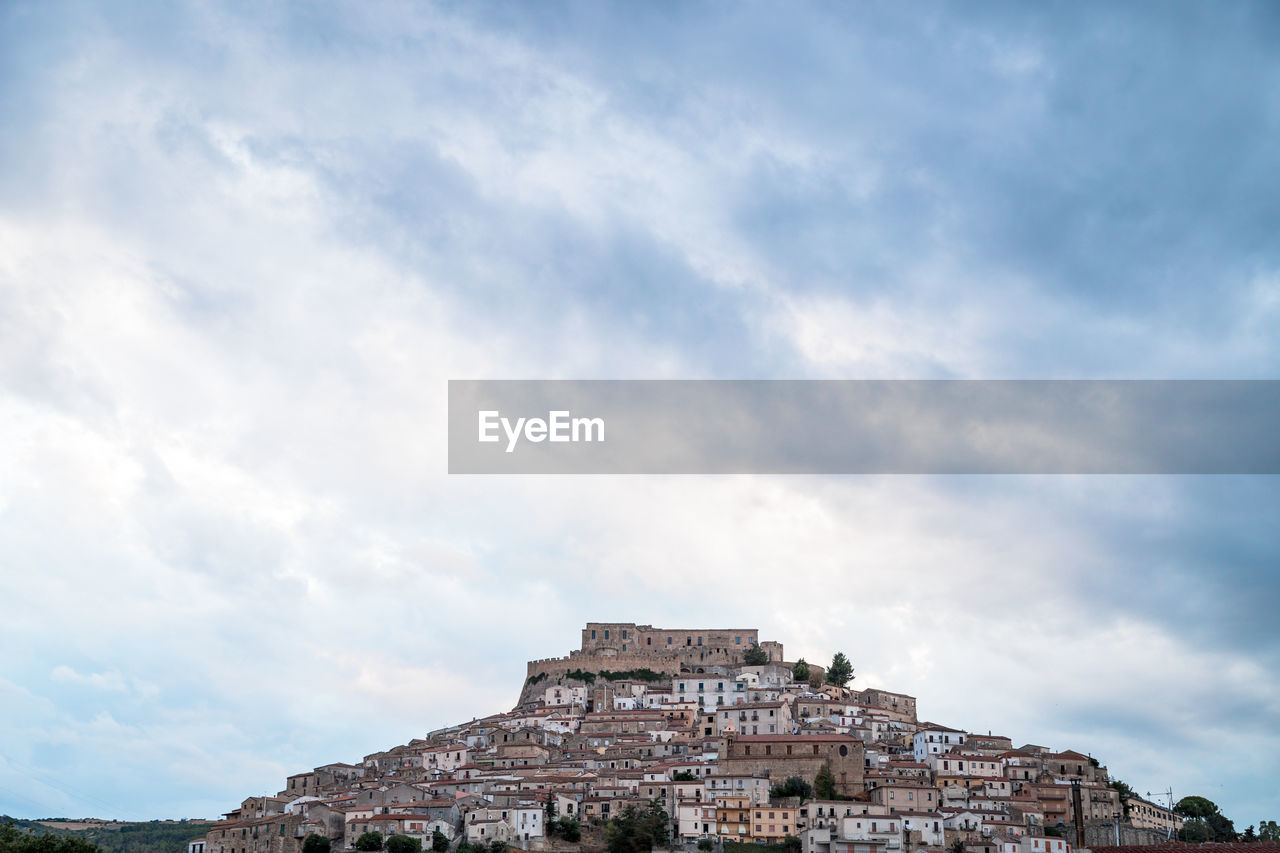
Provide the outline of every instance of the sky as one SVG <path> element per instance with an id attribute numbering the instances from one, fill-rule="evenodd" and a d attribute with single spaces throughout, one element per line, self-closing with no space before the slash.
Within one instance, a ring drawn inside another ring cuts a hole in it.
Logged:
<path id="1" fill-rule="evenodd" d="M 815 663 L 843 650 L 855 664 L 855 685 L 912 693 L 928 720 L 1094 755 L 1137 791 L 1206 795 L 1242 828 L 1280 815 L 1280 481 L 1262 476 L 989 476 L 450 477 L 445 471 L 448 379 L 1273 379 L 1280 370 L 1280 9 L 1268 2 L 1078 3 L 100 3 L 7 1 L 0 14 L 0 811 L 14 816 L 213 817 L 313 766 L 362 756 L 515 703 L 528 659 L 566 654 L 589 619 L 682 627 L 753 627 Z"/>

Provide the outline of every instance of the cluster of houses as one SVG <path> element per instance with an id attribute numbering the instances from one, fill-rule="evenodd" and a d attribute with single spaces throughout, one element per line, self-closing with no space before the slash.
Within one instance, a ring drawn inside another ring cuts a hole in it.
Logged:
<path id="1" fill-rule="evenodd" d="M 915 697 L 878 689 L 855 690 L 796 678 L 796 666 L 779 660 L 753 665 L 739 662 L 685 661 L 674 672 L 631 678 L 612 670 L 599 677 L 582 668 L 545 678 L 531 676 L 514 710 L 438 730 L 355 763 L 333 763 L 291 776 L 276 795 L 248 797 L 213 828 L 191 853 L 299 853 L 307 835 L 324 835 L 335 849 L 353 849 L 357 838 L 368 832 L 422 839 L 424 850 L 442 834 L 451 844 L 494 845 L 546 850 L 570 847 L 547 831 L 551 817 L 575 817 L 587 832 L 628 808 L 658 802 L 669 816 L 672 847 L 704 840 L 778 843 L 798 838 L 804 853 L 913 853 L 962 849 L 968 853 L 1066 853 L 1082 839 L 1081 827 L 1117 824 L 1125 811 L 1141 814 L 1146 826 L 1174 833 L 1179 819 L 1155 803 L 1134 800 L 1127 809 L 1100 763 L 1086 755 L 918 720 Z M 602 660 L 597 651 L 574 662 Z"/>

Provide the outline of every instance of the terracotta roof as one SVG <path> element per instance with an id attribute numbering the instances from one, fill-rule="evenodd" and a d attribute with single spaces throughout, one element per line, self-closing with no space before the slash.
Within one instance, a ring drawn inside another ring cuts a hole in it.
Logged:
<path id="1" fill-rule="evenodd" d="M 861 743 L 858 739 L 850 735 L 838 734 L 813 734 L 809 735 L 801 734 L 795 735 L 776 734 L 772 735 L 738 735 L 733 738 L 735 743 L 792 742 L 836 742 L 845 743 L 854 742 Z"/>

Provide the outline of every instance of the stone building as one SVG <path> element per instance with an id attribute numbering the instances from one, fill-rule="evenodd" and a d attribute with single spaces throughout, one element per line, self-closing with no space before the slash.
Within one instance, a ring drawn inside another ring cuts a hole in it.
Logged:
<path id="1" fill-rule="evenodd" d="M 611 656 L 630 653 L 660 657 L 676 655 L 686 667 L 741 663 L 743 654 L 754 644 L 759 644 L 772 661 L 783 661 L 783 649 L 780 643 L 770 641 L 760 642 L 758 628 L 727 628 L 661 629 L 633 623 L 611 623 L 589 622 L 582 631 L 582 642 L 577 654 L 588 656 Z"/>
<path id="2" fill-rule="evenodd" d="M 852 796 L 862 791 L 864 774 L 864 744 L 858 739 L 849 735 L 835 734 L 813 735 L 729 735 L 720 738 L 719 771 L 723 775 L 768 776 L 775 785 L 789 777 L 799 776 L 812 785 L 823 764 L 829 764 L 838 794 Z"/>

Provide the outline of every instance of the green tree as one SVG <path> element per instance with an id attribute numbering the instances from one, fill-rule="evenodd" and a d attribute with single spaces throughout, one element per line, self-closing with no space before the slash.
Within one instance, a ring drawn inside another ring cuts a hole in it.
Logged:
<path id="1" fill-rule="evenodd" d="M 783 844 L 787 853 L 798 853 L 802 848 L 802 840 L 795 836 L 787 835 L 784 839 Z"/>
<path id="2" fill-rule="evenodd" d="M 816 797 L 821 800 L 832 800 L 837 799 L 834 776 L 829 762 L 824 762 L 815 777 L 813 789 Z"/>
<path id="3" fill-rule="evenodd" d="M 691 771 L 676 771 L 672 776 L 672 781 L 679 782 L 694 782 L 698 781 L 699 777 Z"/>
<path id="4" fill-rule="evenodd" d="M 490 853 L 507 853 L 508 845 L 505 841 L 495 840 L 490 843 L 489 848 Z"/>
<path id="5" fill-rule="evenodd" d="M 770 798 L 779 799 L 789 797 L 799 797 L 803 800 L 811 799 L 813 795 L 813 787 L 800 776 L 792 776 L 786 778 L 781 784 L 774 786 L 770 789 Z"/>
<path id="6" fill-rule="evenodd" d="M 964 853 L 964 841 L 960 838 L 956 838 L 949 847 L 948 850 L 952 853 Z"/>
<path id="7" fill-rule="evenodd" d="M 60 835 L 46 832 L 31 832 L 20 829 L 10 821 L 0 824 L 0 853 L 100 853 L 100 849 L 94 844 L 80 837 Z"/>
<path id="8" fill-rule="evenodd" d="M 793 668 L 793 680 L 796 682 L 807 682 L 810 677 L 810 667 L 804 659 L 800 658 Z"/>
<path id="9" fill-rule="evenodd" d="M 355 849 L 364 853 L 371 853 L 371 851 L 379 851 L 383 849 L 383 837 L 381 833 L 377 831 L 363 833 L 355 842 Z"/>
<path id="10" fill-rule="evenodd" d="M 570 814 L 559 819 L 558 824 L 558 832 L 565 841 L 570 843 L 577 842 L 581 839 L 581 826 L 579 820 Z"/>
<path id="11" fill-rule="evenodd" d="M 433 830 L 431 842 L 431 846 L 433 853 L 445 853 L 448 849 L 450 845 L 449 839 L 443 833 L 439 828 Z"/>
<path id="12" fill-rule="evenodd" d="M 1240 837 L 1241 842 L 1246 843 L 1252 843 L 1257 842 L 1258 838 L 1253 826 L 1254 825 L 1249 825 Z"/>
<path id="13" fill-rule="evenodd" d="M 745 651 L 743 659 L 745 664 L 751 666 L 755 666 L 767 664 L 769 660 L 768 654 L 756 643 L 753 642 L 748 650 Z"/>
<path id="14" fill-rule="evenodd" d="M 656 846 L 664 846 L 669 840 L 668 828 L 669 820 L 667 813 L 656 800 L 652 800 L 647 808 L 641 810 L 632 805 L 626 807 L 621 814 L 609 821 L 605 827 L 605 836 L 606 846 L 610 853 L 646 853 Z"/>
<path id="15" fill-rule="evenodd" d="M 710 838 L 703 838 L 698 840 L 697 845 L 697 849 L 706 853 L 714 849 L 714 844 Z"/>
<path id="16" fill-rule="evenodd" d="M 1280 824 L 1273 820 L 1261 821 L 1259 824 L 1258 836 L 1260 841 L 1269 842 L 1280 842 Z"/>
<path id="17" fill-rule="evenodd" d="M 421 853 L 421 840 L 405 835 L 397 834 L 389 836 L 385 841 L 384 848 L 388 853 Z"/>
<path id="18" fill-rule="evenodd" d="M 310 833 L 305 837 L 302 849 L 302 853 L 329 853 L 331 845 L 330 839 L 315 833 Z"/>
<path id="19" fill-rule="evenodd" d="M 843 652 L 837 651 L 833 657 L 831 664 L 826 673 L 826 682 L 839 687 L 845 687 L 853 677 L 853 666 Z"/>
<path id="20" fill-rule="evenodd" d="M 1174 811 L 1184 817 L 1184 825 L 1179 834 L 1181 840 L 1197 843 L 1206 841 L 1222 843 L 1237 841 L 1237 835 L 1233 822 L 1222 814 L 1218 806 L 1206 798 L 1198 796 L 1189 796 L 1181 799 L 1174 807 Z"/>
<path id="21" fill-rule="evenodd" d="M 1137 796 L 1131 787 L 1124 782 L 1118 779 L 1110 779 L 1107 784 L 1111 788 L 1117 791 L 1122 806 L 1124 817 L 1128 818 L 1130 809 L 1129 799 Z"/>

